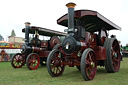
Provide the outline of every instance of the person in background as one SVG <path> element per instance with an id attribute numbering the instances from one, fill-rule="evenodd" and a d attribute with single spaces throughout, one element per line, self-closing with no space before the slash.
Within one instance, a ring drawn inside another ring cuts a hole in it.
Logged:
<path id="1" fill-rule="evenodd" d="M 122 48 L 121 41 L 118 41 L 118 42 L 120 46 L 120 51 L 121 57 L 121 61 L 123 61 L 123 59 Z"/>

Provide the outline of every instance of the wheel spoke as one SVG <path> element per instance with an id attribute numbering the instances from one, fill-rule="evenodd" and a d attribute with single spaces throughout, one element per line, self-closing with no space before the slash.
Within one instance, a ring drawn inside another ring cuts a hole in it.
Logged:
<path id="1" fill-rule="evenodd" d="M 86 69 L 87 72 L 90 68 L 90 67 L 89 65 Z"/>
<path id="2" fill-rule="evenodd" d="M 87 60 L 86 61 L 87 62 L 85 63 L 90 65 L 92 63 Z"/>
<path id="3" fill-rule="evenodd" d="M 60 72 L 57 66 L 56 75 L 59 71 Z"/>
<path id="4" fill-rule="evenodd" d="M 118 62 L 119 60 L 117 58 L 113 57 L 114 61 Z"/>
<path id="5" fill-rule="evenodd" d="M 56 57 L 56 60 L 60 61 L 60 58 L 58 57 Z"/>
<path id="6" fill-rule="evenodd" d="M 119 50 L 118 50 L 116 51 L 115 52 L 115 53 L 119 53 Z"/>
<path id="7" fill-rule="evenodd" d="M 114 44 L 113 49 L 115 49 L 118 44 L 116 44 L 118 43 Z"/>
<path id="8" fill-rule="evenodd" d="M 55 65 L 51 66 L 51 70 L 52 69 L 56 67 L 56 63 Z"/>
<path id="9" fill-rule="evenodd" d="M 86 68 L 86 73 L 89 78 L 90 74 L 90 67 Z"/>
<path id="10" fill-rule="evenodd" d="M 114 61 L 113 64 L 114 68 L 116 68 L 116 63 Z"/>
<path id="11" fill-rule="evenodd" d="M 93 72 L 90 68 L 90 72 L 89 77 L 91 78 L 93 75 L 92 76 Z"/>
<path id="12" fill-rule="evenodd" d="M 53 61 L 57 61 L 56 60 L 52 58 L 51 60 Z"/>
<path id="13" fill-rule="evenodd" d="M 92 63 L 92 57 L 91 59 L 92 55 L 93 54 L 89 53 L 89 58 Z"/>

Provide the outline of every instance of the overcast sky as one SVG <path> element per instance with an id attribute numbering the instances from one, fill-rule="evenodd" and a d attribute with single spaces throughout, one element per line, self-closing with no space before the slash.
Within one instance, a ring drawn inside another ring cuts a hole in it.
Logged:
<path id="1" fill-rule="evenodd" d="M 32 26 L 37 26 L 55 30 L 63 32 L 66 28 L 62 26 L 58 25 L 57 26 L 56 20 L 63 15 L 67 13 L 67 7 L 64 5 L 70 2 L 73 2 L 77 4 L 77 5 L 75 8 L 75 10 L 83 9 L 87 9 L 97 11 L 105 17 L 107 18 L 114 23 L 122 28 L 122 30 L 120 31 L 111 31 L 109 32 L 110 36 L 112 34 L 116 35 L 117 39 L 120 40 L 123 45 L 127 45 L 125 44 L 128 43 L 128 0 L 1 0 L 0 3 L 0 34 L 5 38 L 3 39 L 7 40 L 7 37 L 11 35 L 12 28 L 13 30 L 14 28 L 17 37 L 24 37 L 24 33 L 22 33 L 22 27 L 23 29 L 25 25 L 23 24 L 26 22 L 30 22 Z"/>

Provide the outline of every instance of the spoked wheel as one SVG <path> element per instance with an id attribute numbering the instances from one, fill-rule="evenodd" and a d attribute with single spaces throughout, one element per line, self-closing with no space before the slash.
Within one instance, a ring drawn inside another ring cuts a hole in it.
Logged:
<path id="1" fill-rule="evenodd" d="M 22 55 L 21 53 L 18 53 L 16 54 L 12 57 L 11 62 L 12 67 L 16 68 L 20 68 L 24 65 L 25 61 L 25 60 Z"/>
<path id="2" fill-rule="evenodd" d="M 96 73 L 97 69 L 96 57 L 93 50 L 90 48 L 89 48 L 85 50 L 84 51 L 82 55 L 81 62 L 81 73 L 83 77 L 86 81 L 91 80 L 94 78 Z"/>
<path id="3" fill-rule="evenodd" d="M 26 60 L 26 63 L 29 70 L 33 70 L 37 69 L 40 63 L 40 59 L 38 55 L 36 53 L 32 53 L 30 54 L 29 54 Z"/>
<path id="4" fill-rule="evenodd" d="M 115 38 L 110 38 L 112 39 L 107 39 L 105 42 L 104 46 L 106 49 L 106 55 L 107 59 L 104 61 L 105 67 L 107 72 L 117 72 L 120 68 L 120 56 L 121 58 L 120 52 L 120 48 L 118 42 Z"/>
<path id="5" fill-rule="evenodd" d="M 55 49 L 51 51 L 48 56 L 47 61 L 47 69 L 49 73 L 52 77 L 56 77 L 62 75 L 63 71 L 64 71 L 65 65 L 61 65 L 62 61 L 62 57 L 63 57 L 61 52 L 57 49 Z"/>

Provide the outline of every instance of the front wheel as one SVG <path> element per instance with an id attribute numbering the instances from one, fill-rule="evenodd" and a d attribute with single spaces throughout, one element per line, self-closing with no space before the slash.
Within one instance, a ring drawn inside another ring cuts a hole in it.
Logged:
<path id="1" fill-rule="evenodd" d="M 40 59 L 38 55 L 39 54 L 34 53 L 30 53 L 32 54 L 29 54 L 26 60 L 27 67 L 29 70 L 33 70 L 37 69 L 40 63 Z"/>
<path id="2" fill-rule="evenodd" d="M 94 78 L 96 73 L 97 69 L 96 57 L 93 50 L 90 48 L 86 49 L 85 49 L 82 55 L 81 62 L 81 73 L 83 77 L 86 81 L 91 80 Z"/>
<path id="3" fill-rule="evenodd" d="M 45 65 L 47 65 L 47 69 L 49 73 L 52 77 L 56 77 L 62 75 L 62 74 L 64 71 L 65 65 L 62 65 L 62 59 L 63 55 L 62 57 L 63 54 L 57 49 L 55 49 L 51 51 L 48 56 L 47 60 L 47 64 Z"/>
<path id="4" fill-rule="evenodd" d="M 12 67 L 17 68 L 21 68 L 24 64 L 25 60 L 22 55 L 21 53 L 18 53 L 16 54 L 12 57 L 11 62 Z"/>

